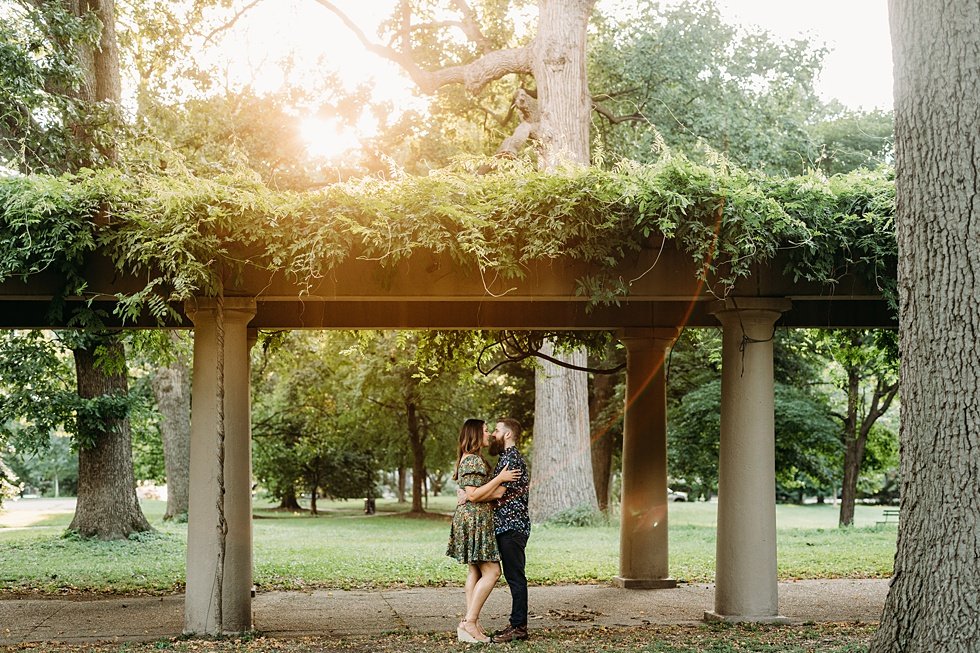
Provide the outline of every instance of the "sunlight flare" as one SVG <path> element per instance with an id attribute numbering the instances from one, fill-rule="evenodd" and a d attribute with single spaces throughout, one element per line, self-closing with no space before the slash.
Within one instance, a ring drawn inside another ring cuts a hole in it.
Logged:
<path id="1" fill-rule="evenodd" d="M 316 117 L 308 117 L 301 120 L 299 127 L 301 138 L 305 145 L 307 153 L 313 158 L 332 160 L 359 148 L 361 144 L 355 129 L 340 125 L 334 120 Z"/>

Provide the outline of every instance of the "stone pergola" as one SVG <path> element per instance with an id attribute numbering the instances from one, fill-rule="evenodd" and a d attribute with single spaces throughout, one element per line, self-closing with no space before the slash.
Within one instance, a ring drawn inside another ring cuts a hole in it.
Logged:
<path id="1" fill-rule="evenodd" d="M 669 244 L 662 250 L 644 249 L 615 272 L 630 284 L 630 295 L 617 306 L 589 306 L 588 298 L 576 295 L 576 280 L 591 270 L 585 265 L 559 260 L 543 261 L 529 267 L 523 280 L 504 280 L 452 262 L 447 256 L 417 252 L 397 264 L 384 266 L 377 261 L 351 260 L 326 273 L 309 288 L 255 268 L 227 279 L 223 299 L 200 297 L 178 307 L 194 330 L 193 410 L 184 631 L 188 633 L 236 633 L 251 629 L 252 548 L 251 457 L 248 356 L 257 329 L 453 329 L 614 330 L 627 349 L 620 570 L 615 582 L 625 588 L 668 588 L 676 585 L 669 573 L 668 545 L 666 385 L 662 362 L 683 327 L 722 327 L 723 358 L 715 603 L 704 615 L 709 620 L 779 622 L 775 514 L 773 327 L 895 327 L 894 320 L 879 292 L 846 277 L 833 286 L 794 282 L 782 274 L 783 260 L 756 268 L 722 299 L 697 280 L 697 264 Z M 59 280 L 38 275 L 29 283 L 0 283 L 0 328 L 59 327 L 47 316 L 47 306 Z M 88 274 L 95 307 L 111 308 L 115 294 L 141 288 L 140 280 L 117 276 L 109 262 L 94 260 Z M 218 453 L 223 415 L 223 467 Z M 221 514 L 226 532 L 222 553 Z"/>

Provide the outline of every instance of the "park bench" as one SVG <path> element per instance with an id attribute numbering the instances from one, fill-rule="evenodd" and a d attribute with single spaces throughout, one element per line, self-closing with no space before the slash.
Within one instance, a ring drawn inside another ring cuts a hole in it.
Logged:
<path id="1" fill-rule="evenodd" d="M 900 512 L 899 509 L 885 509 L 882 514 L 883 519 L 876 522 L 876 525 L 881 525 L 889 523 L 898 523 L 899 515 Z"/>

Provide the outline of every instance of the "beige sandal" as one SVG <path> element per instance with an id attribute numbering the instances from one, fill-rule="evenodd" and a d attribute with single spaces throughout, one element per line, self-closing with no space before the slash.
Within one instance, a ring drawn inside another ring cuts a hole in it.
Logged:
<path id="1" fill-rule="evenodd" d="M 467 622 L 464 619 L 457 628 L 457 637 L 459 642 L 474 643 L 485 643 L 490 642 L 490 638 L 484 634 L 481 640 L 469 632 L 463 625 Z M 477 629 L 479 633 L 479 627 L 477 626 Z"/>

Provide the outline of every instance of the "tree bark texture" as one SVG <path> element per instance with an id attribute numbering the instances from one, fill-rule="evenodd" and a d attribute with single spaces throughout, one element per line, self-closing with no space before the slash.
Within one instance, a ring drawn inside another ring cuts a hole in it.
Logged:
<path id="1" fill-rule="evenodd" d="M 78 493 L 75 514 L 69 528 L 83 536 L 106 540 L 125 539 L 133 533 L 152 530 L 141 510 L 136 495 L 129 424 L 127 419 L 105 419 L 105 432 L 95 436 L 95 446 L 79 450 L 79 472 Z M 96 367 L 95 341 L 87 347 L 74 349 L 79 397 L 87 399 L 108 395 L 125 395 L 129 392 L 126 372 L 110 374 Z M 123 345 L 112 335 L 102 343 L 110 355 L 123 356 Z"/>
<path id="2" fill-rule="evenodd" d="M 121 80 L 119 51 L 115 29 L 115 0 L 61 0 L 73 15 L 81 17 L 93 14 L 98 20 L 101 26 L 99 41 L 94 47 L 83 43 L 72 44 L 72 49 L 78 58 L 79 66 L 82 72 L 81 83 L 76 87 L 64 88 L 57 91 L 88 103 L 109 102 L 118 106 L 121 100 Z M 76 124 L 71 127 L 76 139 L 95 148 L 98 141 L 92 130 L 105 127 L 99 124 Z M 116 159 L 116 152 L 109 146 L 109 150 L 101 152 L 110 161 Z M 93 161 L 84 159 L 73 163 L 83 166 L 93 166 Z"/>
<path id="3" fill-rule="evenodd" d="M 532 483 L 530 488 L 529 505 L 532 521 L 540 523 L 565 510 L 584 506 L 593 510 L 599 510 L 592 474 L 587 391 L 587 379 L 583 373 L 575 372 L 542 360 L 536 375 L 535 415 L 532 454 Z M 568 355 L 571 363 L 585 367 L 588 361 L 583 349 Z M 552 345 L 546 341 L 542 351 L 547 355 L 553 355 Z"/>
<path id="4" fill-rule="evenodd" d="M 118 103 L 121 97 L 121 81 L 119 55 L 115 29 L 114 0 L 71 0 L 73 13 L 79 17 L 92 13 L 97 17 L 101 25 L 100 39 L 96 47 L 80 47 L 79 51 L 87 71 L 83 83 L 82 95 L 84 99 L 96 101 L 110 101 Z"/>
<path id="5" fill-rule="evenodd" d="M 889 1 L 895 75 L 896 165 L 899 307 L 902 392 L 901 451 L 901 507 L 895 567 L 880 626 L 870 646 L 874 653 L 942 651 L 946 653 L 976 652 L 980 635 L 980 520 L 980 362 L 976 347 L 980 322 L 980 50 L 980 4 L 975 0 L 924 0 L 920 2 Z"/>
<path id="6" fill-rule="evenodd" d="M 167 508 L 164 516 L 165 520 L 186 516 L 188 510 L 190 451 L 190 412 L 191 408 L 190 393 L 190 369 L 186 362 L 178 359 L 163 367 L 157 368 L 151 376 L 151 386 L 162 418 L 160 428 L 162 438 L 167 487 Z"/>
<path id="7" fill-rule="evenodd" d="M 586 166 L 590 164 L 589 137 L 592 102 L 587 83 L 587 50 L 586 29 L 596 0 L 539 0 L 538 32 L 534 40 L 532 62 L 532 68 L 537 88 L 539 116 L 537 135 L 541 150 L 541 169 L 553 170 L 563 165 L 575 165 Z"/>

